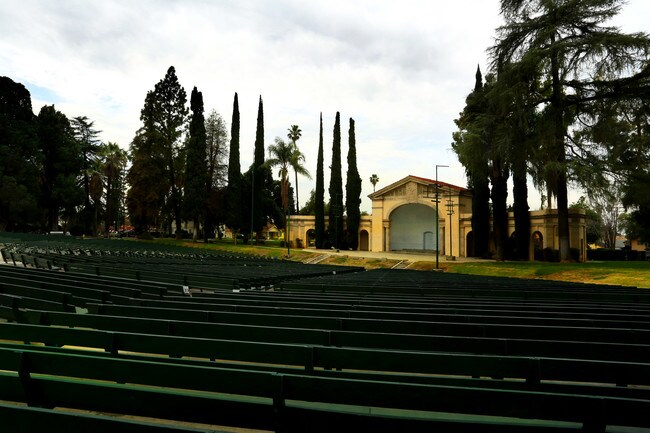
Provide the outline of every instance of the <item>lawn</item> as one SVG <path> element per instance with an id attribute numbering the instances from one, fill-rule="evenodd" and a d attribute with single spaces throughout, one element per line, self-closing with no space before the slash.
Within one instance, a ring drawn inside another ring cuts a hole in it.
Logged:
<path id="1" fill-rule="evenodd" d="M 500 262 L 490 261 L 460 262 L 441 262 L 441 267 L 444 271 L 465 274 L 540 279 L 583 282 L 603 284 L 634 286 L 642 288 L 650 288 L 650 261 L 628 262 L 623 261 L 576 263 L 518 262 Z M 180 241 L 169 239 L 158 239 L 153 242 L 199 248 L 205 248 L 240 253 L 281 258 L 287 258 L 287 249 L 280 247 L 279 241 L 267 241 L 265 245 L 247 245 L 240 243 L 236 245 L 230 240 L 214 241 L 207 245 L 202 242 Z M 392 260 L 339 256 L 329 258 L 321 263 L 354 266 L 362 266 L 368 269 L 389 268 L 398 262 Z M 320 253 L 312 250 L 291 249 L 289 259 L 296 261 L 303 261 Z M 410 265 L 409 269 L 428 271 L 435 267 L 434 262 L 417 262 Z"/>
<path id="2" fill-rule="evenodd" d="M 612 262 L 564 263 L 524 262 L 469 262 L 447 263 L 443 265 L 446 271 L 467 274 L 493 276 L 505 276 L 523 278 L 536 278 L 552 280 L 585 282 L 590 283 L 633 286 L 645 288 L 650 288 L 650 262 Z"/>

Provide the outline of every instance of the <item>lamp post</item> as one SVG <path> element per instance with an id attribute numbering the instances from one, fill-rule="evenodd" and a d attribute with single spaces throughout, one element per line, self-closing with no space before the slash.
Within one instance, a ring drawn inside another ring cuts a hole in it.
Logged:
<path id="1" fill-rule="evenodd" d="M 436 165 L 435 168 L 436 180 L 435 184 L 436 186 L 436 196 L 435 200 L 436 204 L 436 269 L 439 269 L 439 212 L 438 208 L 439 204 L 439 196 L 438 173 L 438 167 L 450 167 L 446 165 Z"/>
<path id="2" fill-rule="evenodd" d="M 451 260 L 455 260 L 455 257 L 453 255 L 453 238 L 452 233 L 453 225 L 451 217 L 454 213 L 454 205 L 451 192 L 451 188 L 449 188 L 449 198 L 446 205 L 447 207 L 447 214 L 449 217 L 449 223 L 450 221 L 449 230 L 450 247 L 449 258 Z"/>

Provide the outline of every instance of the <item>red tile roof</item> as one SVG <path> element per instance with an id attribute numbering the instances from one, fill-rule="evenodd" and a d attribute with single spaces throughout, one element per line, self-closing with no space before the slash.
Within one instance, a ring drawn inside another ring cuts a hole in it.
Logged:
<path id="1" fill-rule="evenodd" d="M 468 189 L 438 180 L 437 182 L 440 187 L 445 187 L 455 189 L 461 191 L 468 191 Z M 422 182 L 424 182 L 430 184 L 435 184 L 436 182 L 435 180 L 430 179 L 422 177 L 411 175 L 408 176 Z"/>

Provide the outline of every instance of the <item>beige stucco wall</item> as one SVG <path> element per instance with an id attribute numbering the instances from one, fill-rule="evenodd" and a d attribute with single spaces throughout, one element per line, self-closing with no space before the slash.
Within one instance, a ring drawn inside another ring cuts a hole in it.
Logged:
<path id="1" fill-rule="evenodd" d="M 308 230 L 315 230 L 315 216 L 311 215 L 298 215 L 290 217 L 289 228 L 290 238 L 293 245 L 297 245 L 296 239 L 300 239 L 302 241 L 304 246 L 307 246 Z M 372 233 L 372 223 L 371 216 L 363 215 L 360 220 L 359 234 L 364 230 L 368 233 L 369 243 L 372 243 L 371 231 Z M 325 228 L 327 231 L 328 222 L 328 218 L 326 215 L 325 220 Z M 346 222 L 344 217 L 344 227 Z"/>
<path id="2" fill-rule="evenodd" d="M 391 251 L 390 238 L 391 214 L 401 206 L 419 204 L 427 206 L 435 210 L 435 189 L 424 179 L 409 176 L 369 196 L 372 201 L 372 215 L 361 217 L 359 232 L 366 231 L 368 235 L 368 247 L 371 252 Z M 463 188 L 449 186 L 439 189 L 439 204 L 438 208 L 440 253 L 460 257 L 467 257 L 467 236 L 471 231 L 471 208 L 472 198 L 469 192 Z M 543 248 L 558 249 L 559 242 L 557 230 L 557 212 L 554 208 L 545 210 L 531 211 L 531 235 L 536 232 L 541 233 L 543 240 Z M 582 260 L 586 260 L 586 232 L 584 211 L 571 209 L 569 217 L 570 223 L 570 248 L 576 248 L 580 250 Z M 307 232 L 315 228 L 315 216 L 291 216 L 290 239 L 294 242 L 299 238 L 306 246 Z M 509 236 L 514 232 L 514 215 L 509 213 Z M 453 215 L 448 215 L 448 202 L 453 203 Z M 530 258 L 533 259 L 533 245 L 531 241 Z"/>
<path id="3" fill-rule="evenodd" d="M 411 204 L 422 204 L 435 210 L 436 206 L 435 199 L 435 189 L 425 183 L 410 180 L 406 178 L 394 185 L 392 189 L 374 197 L 371 194 L 372 204 L 372 251 L 390 251 L 390 227 L 391 213 L 400 207 Z M 462 247 L 460 227 L 460 214 L 467 208 L 471 209 L 471 198 L 461 189 L 444 187 L 439 189 L 438 205 L 440 253 L 447 254 L 450 250 L 452 255 L 459 256 Z M 453 215 L 449 218 L 447 205 L 450 201 L 453 205 Z"/>

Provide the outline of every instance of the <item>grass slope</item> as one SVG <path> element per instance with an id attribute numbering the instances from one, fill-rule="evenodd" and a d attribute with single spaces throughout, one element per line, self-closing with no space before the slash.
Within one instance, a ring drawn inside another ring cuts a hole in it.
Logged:
<path id="1" fill-rule="evenodd" d="M 570 263 L 520 262 L 459 262 L 457 263 L 445 263 L 444 268 L 449 272 L 478 275 L 495 276 L 505 276 L 523 278 L 536 278 L 552 280 L 584 282 L 589 283 L 634 286 L 642 288 L 650 288 L 650 262 L 604 262 Z"/>
<path id="2" fill-rule="evenodd" d="M 490 261 L 460 262 L 441 262 L 441 267 L 444 271 L 465 274 L 555 280 L 631 286 L 650 289 L 650 262 L 599 262 L 577 263 L 515 262 L 500 262 Z M 197 248 L 204 248 L 239 253 L 282 258 L 287 258 L 287 248 L 281 248 L 278 241 L 268 241 L 262 246 L 238 244 L 234 245 L 231 240 L 218 241 L 208 244 L 168 239 L 159 240 L 153 242 Z M 367 269 L 390 268 L 399 262 L 394 260 L 341 256 L 333 256 L 320 263 L 355 266 L 362 266 Z M 291 249 L 290 260 L 303 261 L 318 254 L 327 252 L 311 250 Z M 436 267 L 434 262 L 423 262 L 412 263 L 408 269 L 428 271 Z"/>

